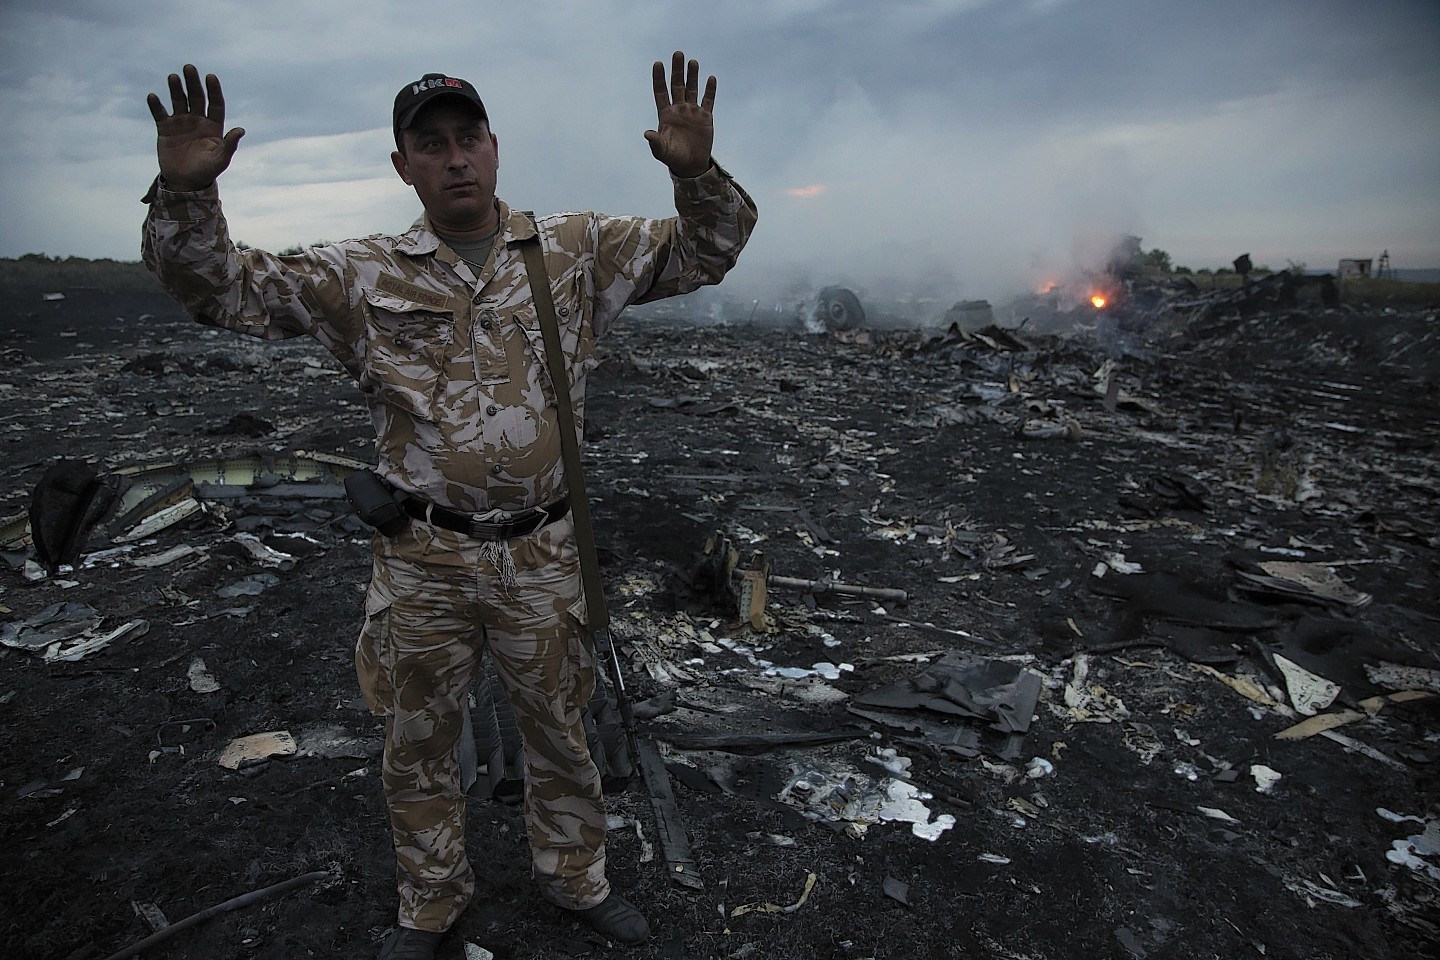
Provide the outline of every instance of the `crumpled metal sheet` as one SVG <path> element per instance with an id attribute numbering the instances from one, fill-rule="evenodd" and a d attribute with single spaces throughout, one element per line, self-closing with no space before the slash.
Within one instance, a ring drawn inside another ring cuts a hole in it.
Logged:
<path id="1" fill-rule="evenodd" d="M 100 624 L 104 617 L 87 604 L 76 602 L 57 602 L 25 620 L 11 621 L 0 624 L 0 644 L 17 649 L 40 651 L 51 645 L 83 635 Z"/>
<path id="2" fill-rule="evenodd" d="M 991 729 L 1006 733 L 1023 733 L 1028 730 L 1042 686 L 1040 676 L 1016 664 L 952 651 L 914 677 L 856 696 L 853 701 L 857 706 L 907 710 L 922 709 L 952 716 L 987 721 Z"/>

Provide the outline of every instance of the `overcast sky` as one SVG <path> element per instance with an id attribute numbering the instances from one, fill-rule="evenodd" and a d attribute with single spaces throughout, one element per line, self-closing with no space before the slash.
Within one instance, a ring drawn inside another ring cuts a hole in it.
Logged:
<path id="1" fill-rule="evenodd" d="M 231 123 L 248 131 L 220 187 L 234 237 L 265 249 L 406 229 L 419 205 L 391 168 L 390 106 L 396 89 L 429 70 L 470 78 L 484 96 L 501 149 L 500 195 L 517 208 L 668 214 L 669 182 L 641 136 L 654 122 L 649 65 L 679 47 L 718 77 L 716 156 L 758 201 L 760 225 L 728 287 L 741 294 L 778 284 L 925 287 L 956 297 L 1002 297 L 1098 259 L 1113 239 L 1130 232 L 1192 267 L 1223 266 L 1245 251 L 1259 264 L 1333 269 L 1339 256 L 1374 257 L 1387 248 L 1396 267 L 1440 267 L 1440 1 L 1200 0 L 708 0 L 554 0 L 528 3 L 278 0 L 0 0 L 0 192 L 0 256 L 43 253 L 137 260 L 143 193 L 154 173 L 154 129 L 143 99 L 186 61 L 222 79 Z"/>

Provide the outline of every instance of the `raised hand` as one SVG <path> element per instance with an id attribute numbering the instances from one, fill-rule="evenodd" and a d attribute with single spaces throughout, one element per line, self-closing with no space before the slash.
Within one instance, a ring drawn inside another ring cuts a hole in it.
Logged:
<path id="1" fill-rule="evenodd" d="M 220 83 L 214 74 L 206 74 L 203 87 L 196 67 L 188 64 L 183 67 L 183 77 L 170 73 L 168 83 L 173 112 L 167 114 L 159 97 L 155 93 L 148 94 L 147 103 L 157 126 L 157 152 L 161 175 L 169 189 L 183 192 L 205 189 L 227 168 L 244 133 L 242 127 L 224 131 L 225 103 Z"/>
<path id="2" fill-rule="evenodd" d="M 653 86 L 658 118 L 657 129 L 646 131 L 645 136 L 656 159 L 666 164 L 676 177 L 696 177 L 710 168 L 713 140 L 712 112 L 717 82 L 713 74 L 706 82 L 703 98 L 699 96 L 699 68 L 697 60 L 689 60 L 688 68 L 682 51 L 676 51 L 672 58 L 670 79 L 667 85 L 663 63 L 657 60 L 652 67 Z"/>

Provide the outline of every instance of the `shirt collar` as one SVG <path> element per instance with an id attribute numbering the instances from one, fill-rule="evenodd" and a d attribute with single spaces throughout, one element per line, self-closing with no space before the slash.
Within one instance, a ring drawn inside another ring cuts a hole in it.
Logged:
<path id="1" fill-rule="evenodd" d="M 398 252 L 411 256 L 435 255 L 442 242 L 434 230 L 426 213 L 421 215 L 399 239 Z M 526 239 L 535 235 L 535 229 L 529 218 L 522 212 L 512 211 L 504 201 L 496 199 L 500 225 L 499 242 L 508 243 Z"/>

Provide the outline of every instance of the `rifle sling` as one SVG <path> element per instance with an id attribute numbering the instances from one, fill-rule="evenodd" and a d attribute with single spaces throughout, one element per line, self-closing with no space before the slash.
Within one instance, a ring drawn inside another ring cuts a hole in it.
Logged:
<path id="1" fill-rule="evenodd" d="M 564 467 L 580 561 L 589 630 L 593 633 L 608 626 L 609 619 L 601 577 L 582 470 L 578 436 L 570 398 L 571 386 L 560 338 L 558 323 L 537 226 L 534 236 L 518 241 L 525 262 L 527 276 L 543 334 L 547 366 L 556 404 Z M 535 223 L 533 215 L 528 214 L 533 227 Z"/>

